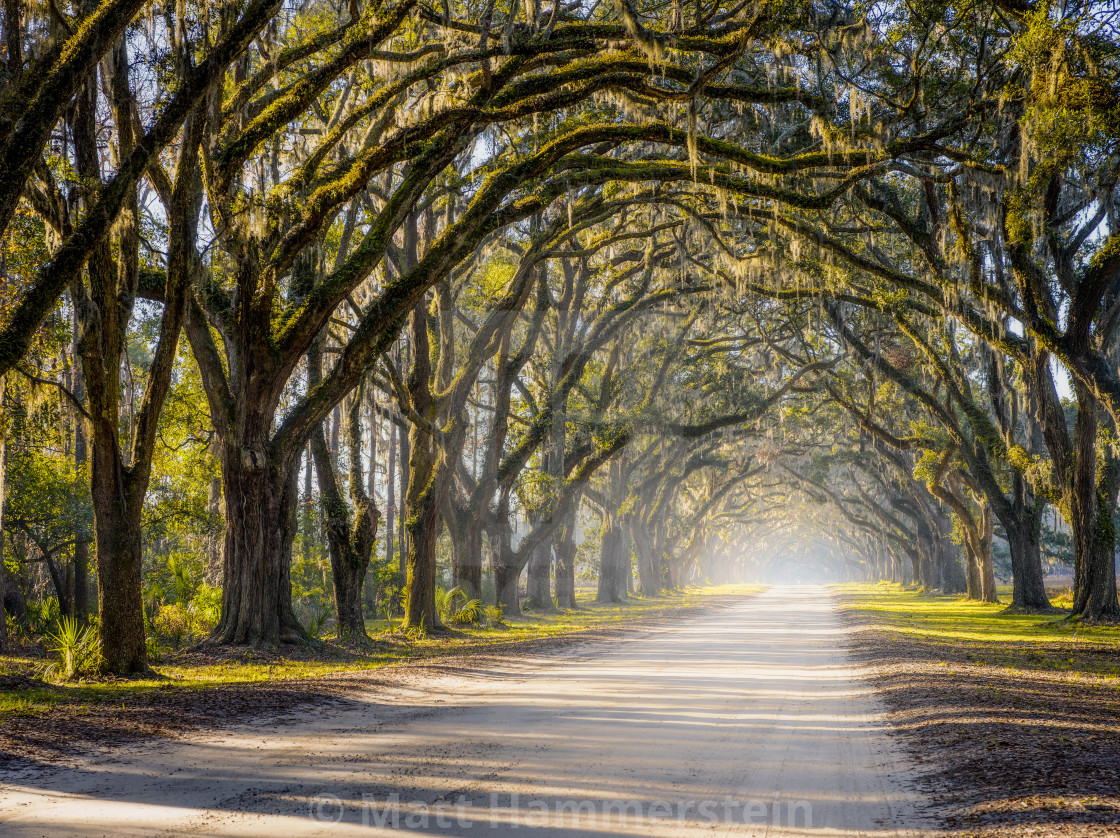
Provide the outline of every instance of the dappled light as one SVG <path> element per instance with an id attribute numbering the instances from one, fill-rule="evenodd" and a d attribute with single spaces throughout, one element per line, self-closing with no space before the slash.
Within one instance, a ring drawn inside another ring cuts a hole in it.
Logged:
<path id="1" fill-rule="evenodd" d="M 793 587 L 729 603 L 703 617 L 612 644 L 604 649 L 480 677 L 450 675 L 354 697 L 343 706 L 282 725 L 283 739 L 260 726 L 146 749 L 123 765 L 110 760 L 59 776 L 30 771 L 0 798 L 8 810 L 36 809 L 39 826 L 91 835 L 127 821 L 117 834 L 148 834 L 156 828 L 250 835 L 289 830 L 317 835 L 308 811 L 317 804 L 338 834 L 392 834 L 369 825 L 371 818 L 396 811 L 403 830 L 422 811 L 457 806 L 479 825 L 417 832 L 515 834 L 518 826 L 545 825 L 551 835 L 702 835 L 714 827 L 781 835 L 894 834 L 898 822 L 919 823 L 918 796 L 902 765 L 893 760 L 874 696 L 846 659 L 832 597 L 824 588 Z M 5 824 L 6 835 L 23 835 L 22 818 Z M 565 806 L 583 805 L 578 821 Z M 616 811 L 610 806 L 633 802 L 639 807 Z M 203 800 L 206 812 L 190 812 Z"/>
<path id="2" fill-rule="evenodd" d="M 0 5 L 0 781 L 0 832 L 16 834 L 341 834 L 539 830 L 554 835 L 910 835 L 945 832 L 968 838 L 1076 837 L 1120 822 L 1117 726 L 1120 632 L 1120 4 L 1115 0 L 907 0 L 1 0 Z"/>

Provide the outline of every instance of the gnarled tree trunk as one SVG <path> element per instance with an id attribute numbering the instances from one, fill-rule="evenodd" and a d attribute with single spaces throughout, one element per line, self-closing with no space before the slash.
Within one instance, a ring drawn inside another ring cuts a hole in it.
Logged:
<path id="1" fill-rule="evenodd" d="M 575 572 L 576 546 L 574 538 L 576 512 L 574 503 L 566 515 L 560 539 L 556 542 L 555 553 L 555 600 L 558 608 L 570 610 L 577 608 L 575 593 Z"/>
<path id="2" fill-rule="evenodd" d="M 550 611 L 555 609 L 550 595 L 551 580 L 552 556 L 548 545 L 541 543 L 531 553 L 527 567 L 527 585 L 526 598 L 528 607 L 533 611 Z"/>
<path id="3" fill-rule="evenodd" d="M 1041 505 L 1036 503 L 1022 476 L 1016 472 L 1012 477 L 1013 483 L 1011 513 L 1007 520 L 1002 521 L 1008 540 L 1013 578 L 1012 609 L 1028 611 L 1051 611 L 1052 607 L 1046 592 L 1041 560 Z"/>
<path id="4" fill-rule="evenodd" d="M 451 466 L 427 429 L 414 423 L 409 432 L 408 482 L 405 497 L 405 506 L 408 515 L 406 524 L 401 533 L 407 544 L 405 611 L 403 624 L 407 627 L 430 630 L 442 627 L 435 603 L 436 581 L 436 547 L 441 528 L 441 513 L 447 495 Z M 421 302 L 412 310 L 411 321 L 413 360 L 408 382 L 409 395 L 412 409 L 421 420 L 435 423 L 437 406 L 431 392 L 431 368 L 425 304 Z"/>
<path id="5" fill-rule="evenodd" d="M 1084 385 L 1077 385 L 1078 413 L 1073 442 L 1073 476 L 1069 502 L 1070 511 L 1069 522 L 1073 532 L 1075 548 L 1075 575 L 1073 613 L 1085 620 L 1113 622 L 1120 620 L 1120 604 L 1117 599 L 1115 552 L 1116 537 L 1113 519 L 1120 479 L 1120 463 L 1105 446 L 1098 443 L 1099 408 Z"/>
<path id="6" fill-rule="evenodd" d="M 662 592 L 662 581 L 660 563 L 660 557 L 656 555 L 655 547 L 641 520 L 640 516 L 634 516 L 631 520 L 631 535 L 637 558 L 640 593 L 643 597 L 656 596 Z"/>
<path id="7" fill-rule="evenodd" d="M 628 549 L 624 557 L 625 538 L 624 525 L 615 515 L 605 515 L 601 533 L 600 558 L 600 571 L 596 599 L 599 603 L 619 603 L 625 601 L 627 593 L 625 576 L 630 572 Z"/>
<path id="8" fill-rule="evenodd" d="M 452 585 L 461 589 L 468 599 L 479 597 L 482 589 L 482 529 L 479 522 L 470 514 L 469 510 L 451 510 L 447 518 L 452 530 L 453 563 L 452 570 Z"/>
<path id="9" fill-rule="evenodd" d="M 350 640 L 362 640 L 367 638 L 363 608 L 363 586 L 370 563 L 380 514 L 366 493 L 362 477 L 360 418 L 362 387 L 351 396 L 346 416 L 347 422 L 346 438 L 349 455 L 349 488 L 353 512 L 353 520 L 340 491 L 322 425 L 312 431 L 311 444 L 321 495 L 332 575 L 339 638 Z M 319 363 L 318 352 L 313 350 L 308 357 L 309 369 L 313 373 Z M 312 373 L 313 384 L 317 376 Z"/>
<path id="10" fill-rule="evenodd" d="M 292 608 L 290 570 L 298 501 L 295 470 L 285 473 L 265 457 L 263 446 L 242 446 L 223 441 L 221 453 L 226 523 L 221 620 L 210 638 L 215 643 L 260 646 L 273 646 L 284 642 L 303 643 L 308 639 Z"/>
<path id="11" fill-rule="evenodd" d="M 503 489 L 500 495 L 490 535 L 490 540 L 494 550 L 492 559 L 495 584 L 496 604 L 502 608 L 505 616 L 517 617 L 522 615 L 520 604 L 519 582 L 525 561 L 512 549 L 512 533 L 509 523 L 509 500 L 508 489 Z"/>

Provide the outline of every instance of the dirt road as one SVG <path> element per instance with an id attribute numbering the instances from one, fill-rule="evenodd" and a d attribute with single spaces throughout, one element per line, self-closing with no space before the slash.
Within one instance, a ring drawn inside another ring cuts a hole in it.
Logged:
<path id="1" fill-rule="evenodd" d="M 429 672 L 349 700 L 215 733 L 133 747 L 62 769 L 12 771 L 0 775 L 0 834 L 9 838 L 32 836 L 378 836 L 409 829 L 423 833 L 491 836 L 535 833 L 554 836 L 836 835 L 924 835 L 925 821 L 907 769 L 876 716 L 878 707 L 843 651 L 843 631 L 826 588 L 786 587 L 622 640 L 592 644 L 562 655 L 541 656 L 513 666 Z"/>

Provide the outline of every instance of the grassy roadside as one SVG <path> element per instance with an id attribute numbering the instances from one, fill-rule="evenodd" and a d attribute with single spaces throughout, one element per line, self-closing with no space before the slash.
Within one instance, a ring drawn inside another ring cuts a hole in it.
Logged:
<path id="1" fill-rule="evenodd" d="M 737 585 L 685 589 L 654 598 L 634 598 L 622 605 L 599 605 L 588 596 L 577 597 L 578 609 L 509 619 L 494 627 L 460 627 L 448 635 L 410 638 L 383 623 L 370 625 L 371 642 L 358 646 L 344 646 L 328 641 L 304 648 L 287 647 L 270 652 L 228 648 L 172 653 L 155 665 L 159 678 L 50 684 L 35 675 L 45 658 L 38 648 L 0 656 L 0 757 L 51 751 L 54 739 L 75 739 L 85 743 L 105 742 L 112 731 L 118 736 L 148 735 L 172 729 L 184 729 L 278 705 L 289 705 L 346 689 L 341 673 L 372 673 L 410 662 L 426 662 L 450 656 L 507 655 L 599 636 L 679 616 L 684 612 L 705 607 L 723 597 L 756 594 L 761 587 Z"/>
<path id="2" fill-rule="evenodd" d="M 889 720 L 920 769 L 930 797 L 944 804 L 945 819 L 951 835 L 1007 838 L 1030 835 L 1081 836 L 1120 835 L 1120 635 L 1120 627 L 1087 626 L 1064 622 L 1061 615 L 1004 614 L 1005 605 L 982 605 L 882 584 L 837 586 L 851 633 L 853 655 L 869 666 L 872 682 L 888 707 Z"/>
<path id="3" fill-rule="evenodd" d="M 966 601 L 956 596 L 938 596 L 885 583 L 837 586 L 845 598 L 845 607 L 873 617 L 877 628 L 901 637 L 935 643 L 944 649 L 946 658 L 993 665 L 1024 671 L 1042 670 L 1100 676 L 1104 678 L 1120 678 L 1120 627 L 1083 625 L 1063 620 L 1063 613 L 1041 615 L 1005 613 L 1011 589 L 1002 587 L 999 592 L 1004 604 L 990 605 Z M 1056 605 L 1062 601 L 1061 595 L 1052 598 Z"/>

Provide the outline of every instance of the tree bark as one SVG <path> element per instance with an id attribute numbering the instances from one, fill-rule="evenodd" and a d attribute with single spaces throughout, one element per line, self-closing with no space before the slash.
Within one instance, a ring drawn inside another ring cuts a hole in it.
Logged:
<path id="1" fill-rule="evenodd" d="M 142 559 L 141 524 L 143 497 L 127 491 L 119 450 L 113 440 L 95 440 L 91 471 L 91 497 L 94 513 L 98 582 L 98 608 L 102 653 L 106 670 L 117 675 L 139 674 L 147 670 L 142 600 Z"/>
<path id="2" fill-rule="evenodd" d="M 1041 505 L 1035 502 L 1033 495 L 1022 476 L 1016 471 L 1012 476 L 1013 485 L 1012 492 L 1011 514 L 1005 520 L 1001 520 L 1007 536 L 1013 575 L 1013 588 L 1011 610 L 1045 612 L 1053 609 L 1046 592 L 1041 560 Z"/>
<path id="3" fill-rule="evenodd" d="M 470 514 L 469 510 L 459 511 L 452 510 L 448 518 L 449 525 L 453 527 L 452 540 L 453 554 L 452 585 L 461 589 L 468 599 L 480 597 L 482 586 L 482 530 L 478 521 Z"/>
<path id="4" fill-rule="evenodd" d="M 221 620 L 210 638 L 217 644 L 272 646 L 285 642 L 302 643 L 308 638 L 292 609 L 290 572 L 291 552 L 295 533 L 297 498 L 295 471 L 285 475 L 264 457 L 263 446 L 239 445 L 233 440 L 223 443 L 221 452 L 226 523 Z"/>
<path id="5" fill-rule="evenodd" d="M 524 568 L 525 560 L 519 557 L 512 547 L 512 533 L 509 523 L 509 499 L 508 488 L 503 488 L 499 496 L 490 537 L 493 550 L 492 562 L 495 581 L 495 592 L 496 602 L 503 610 L 504 615 L 511 617 L 518 617 L 522 615 L 519 587 L 520 577 Z"/>
<path id="6" fill-rule="evenodd" d="M 966 595 L 969 600 L 982 600 L 980 561 L 975 548 L 971 542 L 966 541 L 964 546 L 966 558 Z"/>
<path id="7" fill-rule="evenodd" d="M 551 583 L 552 557 L 550 547 L 546 544 L 542 543 L 533 550 L 530 556 L 527 567 L 527 585 L 526 598 L 528 607 L 533 611 L 550 611 L 555 610 L 550 591 Z"/>
<path id="8" fill-rule="evenodd" d="M 494 566 L 494 570 L 497 604 L 502 608 L 504 616 L 511 617 L 518 617 L 522 615 L 519 596 L 519 582 L 522 568 L 514 564 L 505 564 L 498 561 Z"/>
<path id="9" fill-rule="evenodd" d="M 620 562 L 620 544 L 621 536 L 620 527 L 611 515 L 605 513 L 600 538 L 600 569 L 596 597 L 598 603 L 617 603 L 625 600 L 625 588 L 623 583 Z"/>
<path id="10" fill-rule="evenodd" d="M 90 536 L 88 520 L 83 520 L 74 527 L 72 590 L 73 613 L 83 624 L 89 617 L 89 550 Z M 88 463 L 88 446 L 85 420 L 80 411 L 73 409 L 71 413 L 73 421 L 73 458 L 76 480 L 81 482 Z M 74 359 L 71 375 L 71 392 L 79 405 L 86 401 L 85 385 L 77 340 L 80 329 L 75 305 L 73 316 L 74 339 L 71 347 Z"/>
<path id="11" fill-rule="evenodd" d="M 431 630 L 442 627 L 435 603 L 436 575 L 436 548 L 440 527 L 440 513 L 447 480 L 447 468 L 438 455 L 435 443 L 427 429 L 413 423 L 409 435 L 409 477 L 405 501 L 408 517 L 402 536 L 407 535 L 406 595 L 404 627 Z M 434 421 L 434 404 L 430 388 L 431 369 L 427 333 L 426 308 L 422 301 L 413 309 L 412 316 L 413 362 L 408 384 L 412 408 L 417 415 L 429 421 Z"/>
<path id="12" fill-rule="evenodd" d="M 555 546 L 555 594 L 556 604 L 559 609 L 570 610 L 577 608 L 575 592 L 575 562 L 577 549 L 574 538 L 577 502 L 567 513 L 560 538 Z"/>
<path id="13" fill-rule="evenodd" d="M 92 420 L 91 494 L 97 559 L 100 638 L 104 669 L 114 674 L 127 675 L 147 672 L 141 587 L 142 554 L 141 521 L 157 435 L 158 420 L 170 384 L 181 330 L 201 204 L 198 152 L 201 136 L 201 120 L 194 116 L 187 121 L 168 213 L 170 225 L 167 275 L 160 331 L 141 404 L 129 435 L 131 444 L 127 459 L 120 442 L 120 373 L 128 324 L 138 286 L 139 216 L 136 192 L 129 196 L 118 228 L 116 253 L 105 240 L 94 249 L 87 267 L 89 292 L 76 280 L 73 287 L 80 328 L 79 346 Z M 74 132 L 76 167 L 91 185 L 99 182 L 101 177 L 96 124 L 97 88 L 91 82 L 78 102 Z M 115 47 L 109 75 L 121 157 L 132 149 L 131 118 L 122 116 L 131 109 L 127 51 L 123 43 Z"/>
<path id="14" fill-rule="evenodd" d="M 222 575 L 222 539 L 221 535 L 222 509 L 221 505 L 222 493 L 221 477 L 215 473 L 210 480 L 207 509 L 209 521 L 209 528 L 207 534 L 207 562 L 206 579 L 209 585 L 215 585 L 220 582 Z M 217 454 L 217 446 L 211 446 L 211 454 Z"/>
<path id="15" fill-rule="evenodd" d="M 655 554 L 655 548 L 643 524 L 640 516 L 634 516 L 631 520 L 631 536 L 638 561 L 638 571 L 640 592 L 643 597 L 657 596 L 663 591 L 659 559 Z"/>
<path id="16" fill-rule="evenodd" d="M 397 516 L 396 489 L 398 467 L 397 458 L 397 430 L 395 422 L 389 421 L 389 439 L 386 470 L 386 522 L 385 559 L 386 563 L 392 563 L 395 555 L 395 545 L 394 524 Z M 403 563 L 398 559 L 398 572 L 400 579 L 404 579 L 404 570 Z"/>
<path id="17" fill-rule="evenodd" d="M 4 509 L 6 501 L 7 443 L 10 428 L 8 415 L 2 403 L 6 387 L 6 378 L 5 374 L 0 374 L 0 649 L 6 648 L 8 639 L 6 601 L 7 591 L 6 569 L 3 558 L 4 537 L 5 533 Z"/>
<path id="18" fill-rule="evenodd" d="M 1099 416 L 1101 409 L 1087 386 L 1075 380 L 1074 391 L 1078 408 L 1072 438 L 1068 431 L 1065 413 L 1054 384 L 1047 352 L 1036 352 L 1028 369 L 1039 429 L 1053 464 L 1054 479 L 1052 490 L 1059 499 L 1061 510 L 1072 532 L 1075 553 L 1073 615 L 1089 621 L 1120 621 L 1115 578 L 1115 535 L 1111 519 L 1120 485 L 1117 459 L 1103 446 L 1098 446 Z"/>
<path id="19" fill-rule="evenodd" d="M 1074 471 L 1070 505 L 1072 514 L 1069 522 L 1073 530 L 1075 547 L 1075 574 L 1073 614 L 1089 622 L 1120 622 L 1120 604 L 1117 597 L 1115 553 L 1116 538 L 1113 519 L 1120 479 L 1120 462 L 1103 446 L 1098 444 L 1099 408 L 1083 385 L 1076 385 L 1079 408 L 1074 435 Z"/>
<path id="20" fill-rule="evenodd" d="M 319 485 L 331 568 L 339 638 L 352 641 L 367 639 L 363 606 L 363 588 L 374 545 L 379 514 L 365 490 L 361 462 L 361 431 L 360 418 L 363 388 L 359 387 L 358 391 L 352 394 L 346 414 L 346 440 L 349 457 L 349 488 L 354 520 L 338 487 L 335 461 L 331 456 L 321 423 L 312 433 L 311 446 Z M 317 343 L 308 354 L 309 385 L 315 386 L 320 379 L 320 352 Z"/>

